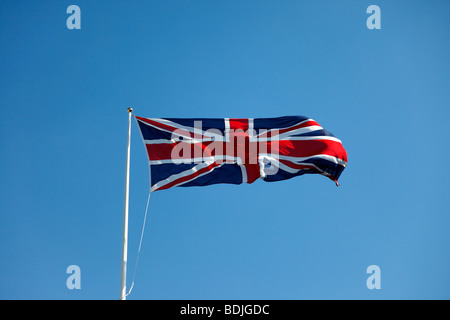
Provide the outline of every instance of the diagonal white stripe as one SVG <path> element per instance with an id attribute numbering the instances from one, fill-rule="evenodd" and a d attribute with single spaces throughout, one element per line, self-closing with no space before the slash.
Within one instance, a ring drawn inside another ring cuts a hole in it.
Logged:
<path id="1" fill-rule="evenodd" d="M 271 131 L 277 130 L 275 131 L 286 130 L 290 130 L 290 128 L 292 128 L 307 122 L 310 121 L 314 121 L 315 123 L 315 120 L 311 119 L 308 119 L 301 121 L 291 126 L 284 128 L 280 128 L 266 129 L 268 130 L 257 135 L 257 137 L 263 134 L 273 132 Z"/>
<path id="2" fill-rule="evenodd" d="M 159 181 L 154 185 L 151 188 L 151 192 L 152 192 L 164 186 L 177 180 L 178 179 L 191 175 L 204 168 L 205 168 L 214 163 L 215 162 L 206 162 L 198 165 L 190 169 L 184 171 L 180 173 L 172 175 L 169 177 L 163 180 Z M 193 176 L 192 179 L 187 180 L 174 185 L 173 187 L 181 185 L 191 181 L 211 172 L 213 170 L 222 166 L 225 162 L 224 163 L 217 165 L 219 166 L 214 167 L 207 171 L 197 176 Z"/>

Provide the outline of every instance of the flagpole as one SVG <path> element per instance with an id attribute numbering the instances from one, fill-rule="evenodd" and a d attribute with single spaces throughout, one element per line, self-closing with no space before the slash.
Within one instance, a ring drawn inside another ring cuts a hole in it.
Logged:
<path id="1" fill-rule="evenodd" d="M 127 259 L 128 235 L 128 220 L 129 198 L 129 183 L 130 161 L 130 149 L 131 127 L 131 118 L 133 109 L 130 107 L 127 109 L 128 113 L 128 127 L 127 150 L 126 167 L 125 186 L 124 205 L 123 226 L 122 249 L 121 271 L 120 284 L 120 300 L 126 300 L 126 281 Z"/>

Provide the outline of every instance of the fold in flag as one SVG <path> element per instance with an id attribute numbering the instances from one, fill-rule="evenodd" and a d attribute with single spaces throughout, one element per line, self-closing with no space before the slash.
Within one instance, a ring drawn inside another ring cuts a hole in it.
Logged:
<path id="1" fill-rule="evenodd" d="M 150 172 L 150 191 L 162 190 L 177 186 L 181 187 L 200 186 L 222 183 L 236 184 L 252 183 L 259 178 L 269 182 L 283 180 L 309 173 L 321 174 L 336 182 L 347 164 L 347 154 L 340 140 L 323 128 L 314 120 L 301 116 L 290 116 L 274 118 L 224 119 L 203 118 L 195 119 L 169 118 L 161 119 L 136 117 L 149 158 Z"/>

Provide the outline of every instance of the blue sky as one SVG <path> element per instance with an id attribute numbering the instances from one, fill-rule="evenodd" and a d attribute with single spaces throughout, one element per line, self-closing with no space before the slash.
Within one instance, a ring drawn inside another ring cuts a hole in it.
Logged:
<path id="1" fill-rule="evenodd" d="M 0 5 L 0 171 L 0 282 L 2 299 L 118 299 L 119 291 L 127 116 L 126 107 L 133 106 L 136 115 L 147 117 L 270 117 L 301 114 L 313 118 L 343 141 L 349 161 L 337 188 L 331 180 L 315 174 L 280 182 L 169 189 L 153 193 L 134 288 L 128 299 L 450 299 L 450 220 L 447 202 L 450 176 L 444 163 L 449 154 L 450 48 L 449 1 L 200 1 L 71 1 L 3 1 Z M 136 125 L 132 123 L 128 287 L 131 281 L 149 187 L 147 157 Z M 81 30 L 66 29 L 66 8 L 73 3 L 81 8 Z M 381 8 L 381 30 L 368 30 L 366 8 L 373 3 Z M 81 270 L 81 290 L 68 290 L 66 267 L 77 264 Z M 381 270 L 381 290 L 368 290 L 366 267 L 377 264 Z"/>

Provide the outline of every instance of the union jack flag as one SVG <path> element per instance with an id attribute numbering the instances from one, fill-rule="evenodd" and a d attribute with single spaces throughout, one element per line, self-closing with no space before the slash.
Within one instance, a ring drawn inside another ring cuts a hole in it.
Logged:
<path id="1" fill-rule="evenodd" d="M 148 154 L 150 169 L 150 191 L 162 190 L 177 186 L 183 187 L 200 186 L 222 183 L 236 184 L 252 183 L 259 178 L 269 182 L 283 180 L 309 173 L 321 174 L 336 182 L 347 164 L 347 154 L 340 140 L 323 128 L 314 120 L 301 116 L 289 116 L 274 118 L 257 118 L 241 119 L 225 118 L 221 119 L 205 118 L 196 119 L 180 118 L 144 118 L 135 116 Z"/>

